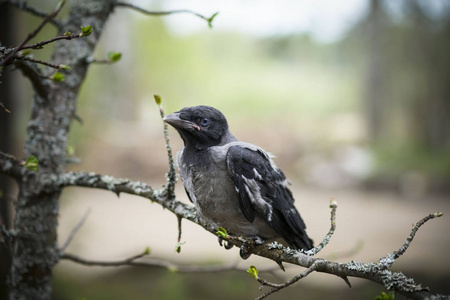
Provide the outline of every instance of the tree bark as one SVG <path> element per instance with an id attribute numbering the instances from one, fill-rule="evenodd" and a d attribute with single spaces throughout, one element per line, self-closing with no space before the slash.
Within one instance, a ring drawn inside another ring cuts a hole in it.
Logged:
<path id="1" fill-rule="evenodd" d="M 61 43 L 55 50 L 52 56 L 52 63 L 69 65 L 73 70 L 65 73 L 65 82 L 51 82 L 47 79 L 38 78 L 26 68 L 22 68 L 25 75 L 30 78 L 36 90 L 24 148 L 25 157 L 33 155 L 39 159 L 39 171 L 35 173 L 28 173 L 19 181 L 19 196 L 16 208 L 16 217 L 14 223 L 14 237 L 12 243 L 12 265 L 9 278 L 11 299 L 51 299 L 52 269 L 59 259 L 59 252 L 57 242 L 57 231 L 60 189 L 47 193 L 40 188 L 42 175 L 57 175 L 64 171 L 66 164 L 66 144 L 72 119 L 75 115 L 77 96 L 88 69 L 87 58 L 91 56 L 100 36 L 104 25 L 114 6 L 114 0 L 78 0 L 73 3 L 70 13 L 59 30 L 58 35 L 68 31 L 75 33 L 80 31 L 80 27 L 89 25 L 93 26 L 94 32 L 88 37 Z"/>

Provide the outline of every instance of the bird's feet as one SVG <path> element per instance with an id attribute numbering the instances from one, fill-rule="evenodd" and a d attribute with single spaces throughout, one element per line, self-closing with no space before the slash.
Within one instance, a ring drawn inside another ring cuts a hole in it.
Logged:
<path id="1" fill-rule="evenodd" d="M 228 241 L 222 237 L 220 236 L 218 236 L 218 241 L 220 245 L 220 246 L 224 246 L 224 248 L 228 250 L 232 248 L 233 246 L 234 245 L 228 242 L 230 241 Z"/>
<path id="2" fill-rule="evenodd" d="M 241 258 L 245 260 L 249 258 L 251 255 L 251 251 L 255 246 L 264 244 L 265 241 L 260 237 L 258 236 L 249 236 L 245 238 L 248 238 L 252 240 L 249 243 L 245 242 L 243 242 L 240 248 L 240 254 Z"/>

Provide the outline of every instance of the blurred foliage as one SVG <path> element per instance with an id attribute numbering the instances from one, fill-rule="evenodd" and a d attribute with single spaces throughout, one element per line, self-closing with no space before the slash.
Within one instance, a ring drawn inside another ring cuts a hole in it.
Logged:
<path id="1" fill-rule="evenodd" d="M 215 106 L 227 115 L 231 128 L 236 135 L 255 136 L 250 142 L 266 141 L 263 147 L 270 146 L 273 152 L 289 156 L 289 166 L 300 168 L 299 157 L 320 154 L 325 157 L 330 149 L 350 143 L 369 150 L 375 157 L 376 164 L 371 178 L 396 178 L 401 172 L 418 171 L 430 179 L 448 182 L 450 175 L 446 153 L 450 151 L 449 81 L 450 77 L 450 7 L 443 1 L 434 1 L 432 5 L 424 1 L 391 1 L 371 0 L 376 6 L 379 24 L 373 24 L 371 6 L 361 20 L 341 40 L 326 44 L 318 42 L 309 33 L 294 33 L 282 36 L 256 37 L 236 32 L 208 29 L 187 35 L 179 35 L 169 30 L 164 18 L 144 17 L 133 11 L 118 10 L 114 17 L 116 21 L 109 23 L 94 58 L 103 58 L 115 53 L 115 60 L 122 54 L 120 61 L 113 65 L 92 65 L 79 97 L 78 114 L 85 122 L 84 127 L 74 122 L 69 143 L 78 150 L 105 136 L 115 136 L 119 144 L 127 134 L 113 134 L 113 130 L 135 128 L 137 123 L 146 124 L 149 131 L 160 129 L 150 125 L 158 115 L 152 112 L 152 94 L 159 94 L 166 100 L 165 111 L 170 112 L 185 106 L 204 104 Z M 18 28 L 18 36 L 25 36 L 28 29 L 36 25 L 40 19 L 23 13 Z M 51 44 L 42 51 L 34 51 L 36 58 L 48 60 L 55 45 Z M 17 123 L 18 136 L 23 136 L 29 107 Z M 48 25 L 34 41 L 55 36 L 55 29 Z M 270 141 L 275 136 L 291 139 L 292 151 L 284 149 L 278 140 Z M 372 113 L 380 121 L 374 130 L 377 136 L 371 136 L 368 123 Z M 369 74 L 374 70 L 369 61 L 379 61 L 377 82 L 371 82 Z M 381 107 L 380 111 L 363 112 L 368 101 L 377 101 Z M 48 10 L 55 6 L 52 1 L 43 1 L 41 10 Z M 376 32 L 377 51 L 370 51 L 374 41 L 370 32 Z M 21 91 L 20 99 L 32 99 Z M 376 91 L 375 97 L 369 97 L 370 91 Z M 30 1 L 30 5 L 37 6 L 37 1 Z M 290 137 L 279 132 L 289 132 Z M 62 16 L 69 10 L 63 9 Z"/>
<path id="2" fill-rule="evenodd" d="M 176 274 L 159 268 L 123 268 L 119 271 L 112 272 L 99 276 L 82 278 L 70 273 L 58 274 L 54 277 L 53 300 L 101 300 L 105 299 L 112 300 L 134 299 L 138 300 L 142 299 L 173 300 L 193 299 L 197 300 L 254 299 L 269 289 L 264 287 L 263 291 L 258 291 L 259 283 L 252 278 L 244 271 Z M 284 299 L 298 299 L 299 294 L 305 299 L 321 299 L 338 300 L 348 298 L 373 299 L 373 295 L 379 293 L 379 285 L 371 283 L 356 286 L 351 289 L 343 285 L 336 293 L 336 288 L 330 287 L 298 284 L 274 294 L 269 299 L 277 300 Z M 263 273 L 264 278 L 278 283 L 279 279 Z"/>

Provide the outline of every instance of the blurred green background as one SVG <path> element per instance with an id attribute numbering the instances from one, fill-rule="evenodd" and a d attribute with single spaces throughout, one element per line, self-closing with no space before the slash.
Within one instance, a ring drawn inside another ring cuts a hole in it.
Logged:
<path id="1" fill-rule="evenodd" d="M 328 226 L 327 202 L 333 197 L 343 201 L 341 225 L 343 229 L 326 255 L 348 251 L 360 238 L 365 246 L 355 256 L 367 261 L 374 261 L 399 247 L 409 233 L 410 224 L 436 209 L 448 214 L 450 186 L 450 3 L 444 0 L 383 1 L 379 0 L 316 1 L 235 1 L 225 4 L 218 1 L 141 1 L 133 2 L 149 9 L 192 9 L 207 16 L 219 12 L 211 30 L 204 21 L 188 14 L 148 18 L 128 9 L 118 9 L 109 21 L 94 56 L 99 59 L 105 58 L 108 51 L 123 52 L 122 60 L 114 65 L 92 65 L 79 97 L 78 114 L 84 123 L 73 123 L 69 144 L 83 163 L 70 166 L 70 170 L 88 170 L 142 181 L 156 185 L 163 184 L 167 165 L 159 113 L 153 99 L 154 94 L 161 94 L 166 113 L 185 107 L 202 104 L 217 107 L 227 116 L 232 131 L 239 139 L 257 144 L 276 155 L 277 164 L 283 169 L 292 183 L 297 205 L 316 241 L 320 241 Z M 79 268 L 73 273 L 73 264 L 64 262 L 57 267 L 55 278 L 55 299 L 247 299 L 259 295 L 256 283 L 243 272 L 219 274 L 175 274 L 159 269 L 125 269 L 101 271 L 96 268 Z M 116 260 L 141 251 L 149 242 L 138 234 L 150 226 L 164 232 L 150 243 L 157 256 L 189 265 L 199 245 L 194 236 L 186 239 L 191 248 L 179 255 L 173 252 L 176 230 L 170 238 L 162 228 L 175 225 L 175 219 L 168 214 L 162 216 L 167 223 L 146 224 L 146 215 L 133 227 L 126 224 L 136 215 L 122 212 L 133 208 L 111 195 L 70 189 L 63 194 L 60 235 L 63 240 L 88 206 L 93 212 L 88 223 L 69 249 L 87 256 L 108 257 L 107 250 Z M 418 235 L 418 241 L 413 243 L 409 260 L 408 251 L 399 266 L 434 291 L 450 293 L 448 284 L 450 262 L 444 257 L 450 240 L 446 231 L 450 222 L 439 219 Z M 303 297 L 310 299 L 372 298 L 382 290 L 381 286 L 359 283 L 350 291 L 342 283 L 333 285 L 328 277 L 321 277 L 272 297 L 276 299 Z M 13 114 L 0 116 L 12 126 L 12 152 L 20 157 L 32 96 L 29 83 L 16 72 L 8 71 L 2 81 L 14 87 L 14 96 L 7 105 Z M 11 8 L 16 44 L 39 23 L 38 19 Z M 207 234 L 201 238 L 211 243 L 206 260 L 197 257 L 193 260 L 199 263 L 214 262 L 236 258 L 215 245 L 215 238 Z M 30 5 L 49 12 L 57 1 L 29 1 Z M 49 25 L 35 41 L 55 36 L 54 30 Z M 35 54 L 38 58 L 49 59 L 53 45 Z M 182 146 L 175 131 L 170 131 L 175 151 Z M 123 235 L 136 236 L 133 242 L 124 240 Z M 186 200 L 183 191 L 178 187 L 178 198 Z M 15 196 L 13 190 L 8 194 L 12 203 Z M 99 198 L 108 199 L 96 208 Z M 351 234 L 355 227 L 363 228 L 360 232 Z M 138 210 L 150 210 L 147 203 Z M 151 206 L 158 216 L 162 210 Z M 341 259 L 347 261 L 356 257 L 351 256 Z M 130 206 L 139 200 L 132 198 Z M 433 243 L 437 249 L 428 250 Z"/>

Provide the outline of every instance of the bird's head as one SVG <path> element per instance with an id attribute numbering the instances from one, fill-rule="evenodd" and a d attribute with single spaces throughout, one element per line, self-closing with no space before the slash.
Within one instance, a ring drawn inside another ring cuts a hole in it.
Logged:
<path id="1" fill-rule="evenodd" d="M 218 110 L 209 106 L 197 106 L 193 107 L 187 107 L 164 117 L 164 121 L 174 127 L 179 133 L 183 140 L 186 147 L 205 148 L 225 144 L 235 139 L 229 131 L 227 121 L 224 115 Z"/>

